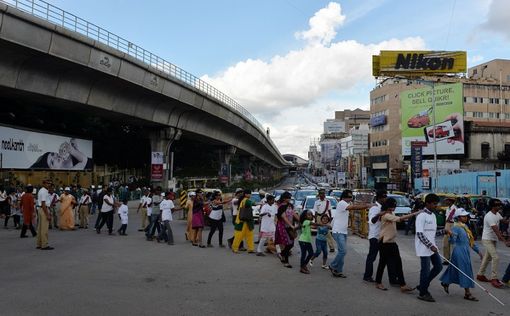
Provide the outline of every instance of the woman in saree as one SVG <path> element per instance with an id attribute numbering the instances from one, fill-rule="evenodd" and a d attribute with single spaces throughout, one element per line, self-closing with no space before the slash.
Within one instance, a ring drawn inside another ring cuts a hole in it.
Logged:
<path id="1" fill-rule="evenodd" d="M 75 226 L 73 210 L 76 203 L 74 196 L 70 194 L 70 188 L 66 187 L 64 192 L 61 196 L 60 199 L 59 226 L 60 230 L 74 230 Z"/>

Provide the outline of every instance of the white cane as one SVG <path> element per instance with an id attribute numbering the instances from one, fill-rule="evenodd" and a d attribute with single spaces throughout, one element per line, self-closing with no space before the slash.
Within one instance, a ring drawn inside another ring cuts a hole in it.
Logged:
<path id="1" fill-rule="evenodd" d="M 505 304 L 496 297 L 486 289 L 469 276 L 456 266 L 449 260 L 447 259 L 442 255 L 438 252 L 437 253 L 441 258 L 447 262 L 461 273 L 466 277 L 472 281 L 485 292 L 503 306 L 505 306 Z"/>

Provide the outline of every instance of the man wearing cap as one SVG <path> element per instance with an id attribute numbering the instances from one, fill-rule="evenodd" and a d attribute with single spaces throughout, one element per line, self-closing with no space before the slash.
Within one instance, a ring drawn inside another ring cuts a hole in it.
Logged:
<path id="1" fill-rule="evenodd" d="M 52 250 L 55 248 L 48 246 L 48 237 L 49 221 L 51 221 L 51 215 L 48 206 L 50 202 L 49 198 L 48 189 L 47 189 L 51 182 L 47 180 L 43 180 L 43 187 L 39 190 L 38 195 L 37 203 L 38 209 L 38 219 L 39 217 L 37 228 L 37 249 L 46 250 Z"/>
<path id="2" fill-rule="evenodd" d="M 327 214 L 328 217 L 331 218 L 331 205 L 330 201 L 326 197 L 326 193 L 324 189 L 320 189 L 318 192 L 318 199 L 315 200 L 313 208 L 313 212 L 315 215 L 316 223 L 320 223 L 320 219 L 323 214 Z M 334 246 L 335 242 L 330 231 L 325 237 L 327 237 L 327 243 L 331 252 L 334 252 Z"/>
<path id="3" fill-rule="evenodd" d="M 28 184 L 26 188 L 25 194 L 22 195 L 20 199 L 20 206 L 22 210 L 23 218 L 23 224 L 20 236 L 20 238 L 27 238 L 26 233 L 27 229 L 29 228 L 31 232 L 33 237 L 38 236 L 33 226 L 32 221 L 35 215 L 35 208 L 34 210 L 35 201 L 32 193 L 33 189 L 32 185 Z"/>
<path id="4" fill-rule="evenodd" d="M 109 235 L 113 235 L 113 222 L 114 204 L 114 200 L 112 194 L 112 188 L 107 188 L 103 198 L 102 206 L 100 212 L 101 221 L 100 222 L 96 229 L 97 234 L 100 234 L 101 230 L 105 223 L 106 223 L 108 230 Z"/>
<path id="5" fill-rule="evenodd" d="M 445 227 L 445 231 L 450 232 L 452 228 L 454 223 L 454 219 L 456 216 L 456 212 L 455 199 L 451 197 L 449 197 L 445 199 L 447 206 L 448 206 L 445 215 L 446 220 Z M 449 235 L 445 234 L 443 238 L 443 257 L 449 260 L 451 252 L 451 248 L 449 240 Z M 447 265 L 448 263 L 449 262 L 445 261 L 444 260 L 443 265 Z"/>

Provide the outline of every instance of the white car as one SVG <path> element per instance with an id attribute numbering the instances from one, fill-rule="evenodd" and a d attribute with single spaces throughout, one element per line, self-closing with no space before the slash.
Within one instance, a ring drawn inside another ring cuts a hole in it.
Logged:
<path id="1" fill-rule="evenodd" d="M 317 195 L 308 195 L 303 202 L 301 207 L 302 211 L 308 210 L 312 211 L 313 215 L 315 216 L 313 209 L 315 202 L 318 198 Z M 337 203 L 337 201 L 335 197 L 330 196 L 326 196 L 326 199 L 330 202 L 331 210 L 336 209 Z"/>
<path id="2" fill-rule="evenodd" d="M 294 194 L 295 204 L 295 210 L 300 213 L 302 209 L 303 203 L 307 196 L 317 196 L 318 192 L 317 190 L 313 189 L 311 190 L 297 190 Z"/>
<path id="3" fill-rule="evenodd" d="M 260 212 L 261 204 L 260 205 L 261 200 L 260 196 L 258 192 L 252 192 L 251 195 L 250 199 L 254 204 L 252 207 L 252 212 L 254 220 L 257 223 L 259 220 L 259 216 Z"/>

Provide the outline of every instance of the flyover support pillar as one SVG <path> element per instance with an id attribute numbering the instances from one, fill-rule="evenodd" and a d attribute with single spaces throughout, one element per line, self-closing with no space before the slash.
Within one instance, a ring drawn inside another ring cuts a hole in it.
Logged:
<path id="1" fill-rule="evenodd" d="M 173 156 L 172 145 L 175 141 L 179 140 L 182 134 L 181 130 L 171 127 L 170 127 L 155 131 L 150 134 L 151 150 L 151 182 L 155 187 L 160 186 L 165 190 L 174 189 L 176 184 L 173 175 Z"/>
<path id="2" fill-rule="evenodd" d="M 231 181 L 231 162 L 230 164 L 231 159 L 235 154 L 237 150 L 237 148 L 233 146 L 227 146 L 229 147 L 222 148 L 218 150 L 220 166 L 220 169 L 218 173 L 220 182 L 227 184 L 225 185 L 230 185 Z"/>

